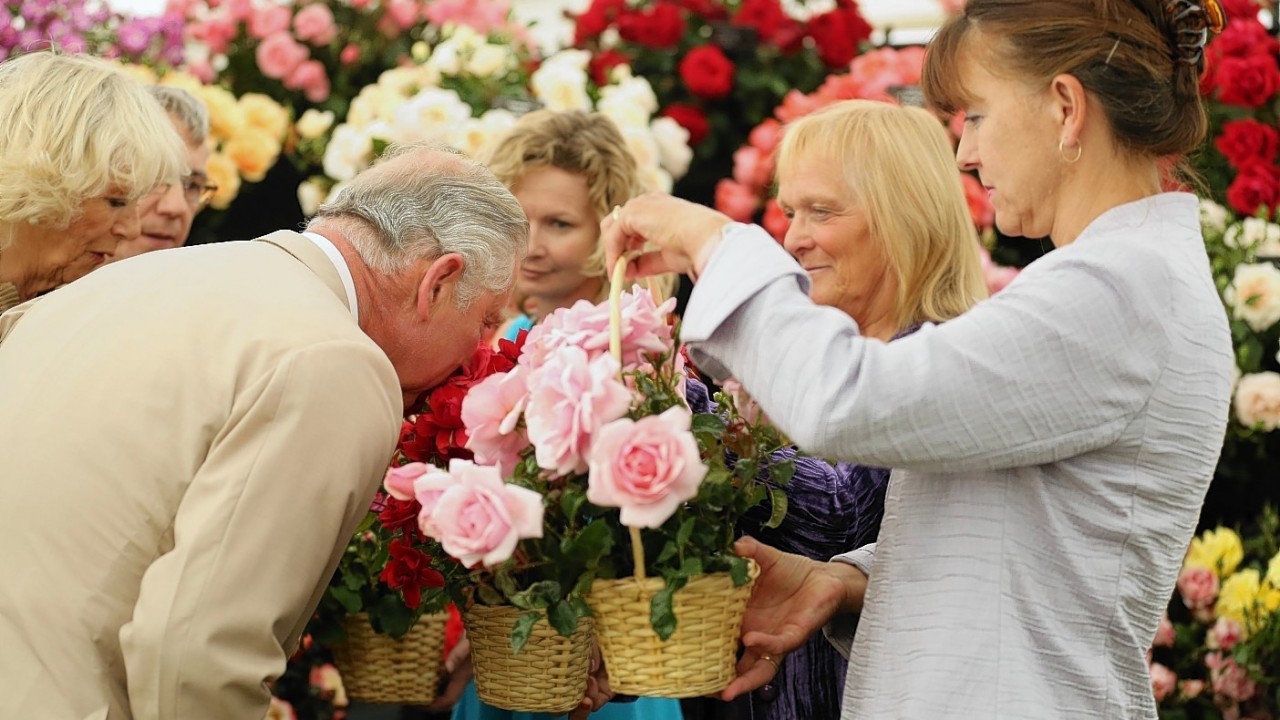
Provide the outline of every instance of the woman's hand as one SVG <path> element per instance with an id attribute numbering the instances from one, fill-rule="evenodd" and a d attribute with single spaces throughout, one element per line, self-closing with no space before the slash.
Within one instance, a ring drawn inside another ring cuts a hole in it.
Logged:
<path id="1" fill-rule="evenodd" d="M 632 252 L 641 252 L 628 265 L 628 277 L 632 278 L 672 272 L 695 276 L 700 273 L 720 239 L 720 231 L 733 220 L 718 211 L 668 195 L 651 193 L 633 199 L 603 219 L 601 240 L 605 247 L 610 273 L 619 257 Z"/>
<path id="2" fill-rule="evenodd" d="M 444 669 L 447 676 L 447 685 L 437 696 L 434 702 L 425 709 L 430 714 L 443 713 L 452 708 L 458 701 L 473 675 L 473 671 L 469 639 L 464 635 L 446 658 Z"/>
<path id="3" fill-rule="evenodd" d="M 728 701 L 762 686 L 773 679 L 783 656 L 795 650 L 840 612 L 860 612 L 867 576 L 851 565 L 816 561 L 797 555 L 782 552 L 749 537 L 743 537 L 734 548 L 741 557 L 754 559 L 761 569 L 745 611 L 742 626 L 744 653 L 737 666 L 737 676 L 721 694 L 722 699 Z"/>
<path id="4" fill-rule="evenodd" d="M 610 687 L 607 669 L 603 661 L 598 644 L 593 650 L 586 694 L 578 707 L 568 715 L 568 720 L 584 720 L 593 712 L 600 709 L 611 700 L 614 695 Z"/>

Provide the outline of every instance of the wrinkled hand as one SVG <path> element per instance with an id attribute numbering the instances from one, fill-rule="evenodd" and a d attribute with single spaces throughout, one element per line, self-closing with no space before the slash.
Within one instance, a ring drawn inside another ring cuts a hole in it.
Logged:
<path id="1" fill-rule="evenodd" d="M 568 720 L 584 720 L 593 712 L 600 709 L 611 700 L 614 694 L 610 687 L 608 673 L 597 645 L 593 650 L 586 694 L 578 707 L 568 715 Z"/>
<path id="2" fill-rule="evenodd" d="M 437 697 L 433 703 L 426 708 L 427 712 L 433 714 L 446 712 L 457 703 L 473 675 L 473 671 L 469 640 L 464 635 L 446 659 L 444 667 L 448 680 L 444 689 Z"/>
<path id="3" fill-rule="evenodd" d="M 632 252 L 642 253 L 629 262 L 627 276 L 633 278 L 673 272 L 695 276 L 700 272 L 719 241 L 719 230 L 732 221 L 729 217 L 713 209 L 664 194 L 651 193 L 633 199 L 603 219 L 601 240 L 606 248 L 607 266 L 611 272 L 619 257 Z"/>
<path id="4" fill-rule="evenodd" d="M 855 568 L 845 564 L 820 562 L 778 550 L 749 537 L 743 537 L 734 547 L 738 555 L 755 560 L 761 571 L 745 610 L 742 626 L 744 652 L 737 665 L 737 676 L 721 694 L 723 700 L 728 701 L 762 686 L 772 680 L 777 671 L 775 663 L 800 646 L 839 612 L 859 611 L 867 577 Z"/>

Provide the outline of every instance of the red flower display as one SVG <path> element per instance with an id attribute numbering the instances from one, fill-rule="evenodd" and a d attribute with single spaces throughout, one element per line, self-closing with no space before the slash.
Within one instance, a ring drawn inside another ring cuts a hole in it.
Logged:
<path id="1" fill-rule="evenodd" d="M 873 29 L 859 13 L 855 5 L 850 4 L 811 19 L 808 25 L 808 32 L 814 38 L 820 57 L 828 67 L 839 67 L 849 64 L 858 53 L 859 44 L 870 39 Z"/>
<path id="2" fill-rule="evenodd" d="M 1280 132 L 1276 128 L 1251 119 L 1229 121 L 1223 124 L 1222 134 L 1215 140 L 1215 146 L 1233 167 L 1239 168 L 1253 162 L 1274 163 L 1277 156 L 1277 149 L 1280 144 Z"/>
<path id="3" fill-rule="evenodd" d="M 717 100 L 726 97 L 733 88 L 735 66 L 725 55 L 719 47 L 712 45 L 703 45 L 690 51 L 679 65 L 679 74 L 691 93 L 700 98 L 708 100 Z"/>
<path id="4" fill-rule="evenodd" d="M 443 575 L 430 567 L 430 556 L 414 547 L 402 538 L 395 538 L 388 545 L 389 558 L 380 575 L 380 580 L 390 587 L 401 591 L 407 607 L 415 611 L 421 604 L 421 589 L 426 588 L 434 588 L 443 587 L 444 581 Z"/>
<path id="5" fill-rule="evenodd" d="M 1254 216 L 1262 209 L 1267 209 L 1269 218 L 1277 218 L 1277 209 L 1280 205 L 1280 167 L 1270 163 L 1254 162 L 1240 168 L 1239 173 L 1230 184 L 1226 193 L 1227 200 L 1232 209 L 1245 216 Z"/>
<path id="6" fill-rule="evenodd" d="M 639 12 L 625 12 L 618 17 L 618 31 L 623 40 L 656 49 L 673 49 L 680 41 L 686 29 L 684 17 L 680 8 L 672 3 L 661 1 Z"/>
<path id="7" fill-rule="evenodd" d="M 1245 57 L 1226 57 L 1219 63 L 1216 78 L 1218 98 L 1221 102 L 1248 108 L 1259 108 L 1265 104 L 1280 91 L 1280 68 L 1274 55 L 1270 56 L 1255 54 Z"/>
<path id="8" fill-rule="evenodd" d="M 673 119 L 690 133 L 690 146 L 696 146 L 705 138 L 709 131 L 709 122 L 703 111 L 691 105 L 680 103 L 672 103 L 661 113 Z"/>

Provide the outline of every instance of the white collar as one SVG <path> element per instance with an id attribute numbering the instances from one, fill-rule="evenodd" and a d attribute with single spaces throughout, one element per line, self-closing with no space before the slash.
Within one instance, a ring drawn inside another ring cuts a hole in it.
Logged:
<path id="1" fill-rule="evenodd" d="M 358 302 L 352 275 L 345 259 L 335 245 L 327 238 L 314 232 L 302 232 L 302 236 L 308 239 L 321 249 L 330 260 L 338 273 L 347 296 L 349 308 L 354 319 L 359 323 Z"/>

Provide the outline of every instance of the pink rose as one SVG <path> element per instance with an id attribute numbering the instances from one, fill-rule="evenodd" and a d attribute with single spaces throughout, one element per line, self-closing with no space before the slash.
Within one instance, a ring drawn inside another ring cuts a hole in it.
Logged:
<path id="1" fill-rule="evenodd" d="M 361 53 L 360 47 L 354 44 L 349 44 L 340 52 L 340 62 L 344 65 L 353 65 L 360 59 Z"/>
<path id="2" fill-rule="evenodd" d="M 258 66 L 265 77 L 282 80 L 293 73 L 309 56 L 309 51 L 286 32 L 279 32 L 267 38 L 256 47 L 255 54 Z"/>
<path id="3" fill-rule="evenodd" d="M 188 32 L 193 39 L 203 42 L 213 54 L 225 54 L 230 43 L 237 36 L 238 28 L 236 21 L 222 14 L 211 15 L 205 22 L 195 22 L 190 25 Z"/>
<path id="4" fill-rule="evenodd" d="M 1184 680 L 1179 682 L 1179 694 L 1184 698 L 1189 700 L 1198 697 L 1205 687 L 1205 682 L 1202 680 Z"/>
<path id="5" fill-rule="evenodd" d="M 529 379 L 530 394 L 525 414 L 528 436 L 535 448 L 536 459 L 540 467 L 561 474 L 586 471 L 587 467 L 585 456 L 594 433 L 602 426 L 626 414 L 630 407 L 632 393 L 617 379 L 618 365 L 609 355 L 601 355 L 592 361 L 581 347 L 567 345 L 556 351 Z"/>
<path id="6" fill-rule="evenodd" d="M 1149 667 L 1151 683 L 1156 702 L 1161 702 L 1172 695 L 1177 686 L 1178 676 L 1167 667 L 1159 663 L 1152 663 Z"/>
<path id="7" fill-rule="evenodd" d="M 418 4 L 412 0 L 391 0 L 386 5 L 386 17 L 390 18 L 392 23 L 401 30 L 407 30 L 415 26 L 419 19 L 419 11 Z"/>
<path id="8" fill-rule="evenodd" d="M 627 527 L 658 528 L 685 502 L 694 498 L 708 469 L 701 460 L 696 442 L 690 431 L 692 415 L 685 407 L 675 406 L 656 416 L 648 416 L 635 421 L 623 417 L 602 427 L 594 439 L 589 455 L 588 501 L 600 506 L 621 508 L 620 522 Z"/>
<path id="9" fill-rule="evenodd" d="M 337 30 L 332 13 L 326 4 L 313 4 L 303 7 L 293 18 L 294 31 L 298 39 L 316 46 L 325 46 L 332 42 L 337 36 Z"/>
<path id="10" fill-rule="evenodd" d="M 428 5 L 425 10 L 425 17 L 431 24 L 442 27 L 449 23 L 469 26 L 483 36 L 493 31 L 503 29 L 510 9 L 509 3 L 500 0 L 496 1 L 476 2 L 472 0 L 436 0 Z"/>
<path id="11" fill-rule="evenodd" d="M 208 60 L 204 59 L 198 60 L 188 60 L 185 66 L 185 70 L 192 75 L 205 84 L 212 84 L 216 78 L 216 72 Z"/>
<path id="12" fill-rule="evenodd" d="M 773 152 L 781 135 L 782 125 L 775 118 L 767 118 L 750 132 L 748 139 L 749 144 L 767 155 Z"/>
<path id="13" fill-rule="evenodd" d="M 1216 698 L 1236 702 L 1243 702 L 1252 698 L 1256 693 L 1256 683 L 1250 679 L 1246 670 L 1238 665 L 1233 659 L 1223 657 L 1221 652 L 1214 652 L 1205 656 L 1205 663 L 1210 671 L 1210 682 Z"/>
<path id="14" fill-rule="evenodd" d="M 609 305 L 607 301 L 596 305 L 582 299 L 570 307 L 557 310 L 532 329 L 528 334 L 519 363 L 535 371 L 562 347 L 573 346 L 583 349 L 590 360 L 609 353 Z M 647 356 L 670 353 L 673 349 L 673 336 L 668 317 L 676 305 L 673 298 L 658 306 L 647 291 L 636 287 L 621 294 L 620 301 L 622 340 L 622 369 L 633 370 L 647 363 Z"/>
<path id="15" fill-rule="evenodd" d="M 1009 285 L 1017 276 L 1020 272 L 1017 268 L 1001 266 L 994 263 L 985 247 L 980 247 L 980 261 L 985 283 L 989 294 L 993 295 L 999 292 Z"/>
<path id="16" fill-rule="evenodd" d="M 780 243 L 784 241 L 790 225 L 790 221 L 776 199 L 771 198 L 766 202 L 762 220 L 763 227 Z"/>
<path id="17" fill-rule="evenodd" d="M 722 179 L 716 184 L 714 205 L 716 209 L 738 222 L 751 222 L 760 201 L 759 197 L 748 187 L 730 179 Z"/>
<path id="18" fill-rule="evenodd" d="M 1244 629 L 1238 621 L 1225 617 L 1220 617 L 1209 631 L 1206 637 L 1206 645 L 1211 649 L 1220 649 L 1224 651 L 1230 651 L 1238 642 L 1244 638 Z"/>
<path id="19" fill-rule="evenodd" d="M 330 92 L 330 82 L 323 64 L 317 60 L 307 60 L 296 67 L 284 80 L 285 87 L 294 90 L 303 90 L 307 99 L 314 103 L 319 103 L 328 99 Z"/>
<path id="20" fill-rule="evenodd" d="M 290 23 L 291 13 L 289 8 L 274 4 L 270 4 L 265 7 L 256 8 L 248 17 L 248 33 L 254 38 L 261 40 L 280 32 L 287 32 Z"/>
<path id="21" fill-rule="evenodd" d="M 1172 647 L 1176 639 L 1176 632 L 1166 613 L 1161 617 L 1152 645 L 1155 647 Z"/>
<path id="22" fill-rule="evenodd" d="M 469 569 L 479 563 L 492 567 L 509 559 L 520 539 L 542 537 L 543 508 L 541 495 L 535 491 L 504 483 L 497 469 L 463 460 L 452 460 L 448 469 L 454 483 L 436 500 L 429 522 L 422 527 L 423 533 L 438 540 L 446 552 Z"/>
<path id="23" fill-rule="evenodd" d="M 527 369 L 518 366 L 510 372 L 492 374 L 469 389 L 462 405 L 461 416 L 468 433 L 466 447 L 474 452 L 476 463 L 497 466 L 504 477 L 510 475 L 519 461 L 521 452 L 530 445 L 526 432 L 517 427 L 529 395 L 526 379 Z"/>
<path id="24" fill-rule="evenodd" d="M 390 468 L 386 473 L 383 485 L 388 494 L 398 500 L 407 501 L 414 497 L 414 481 L 431 471 L 437 469 L 432 466 L 421 462 L 413 462 L 405 465 Z"/>
<path id="25" fill-rule="evenodd" d="M 754 194 L 762 194 L 772 178 L 774 163 L 771 155 L 751 145 L 740 147 L 734 154 L 734 163 L 733 176 L 735 181 L 751 189 Z"/>
<path id="26" fill-rule="evenodd" d="M 1177 587 L 1185 605 L 1197 619 L 1207 623 L 1212 617 L 1212 609 L 1219 590 L 1219 581 L 1215 572 L 1207 568 L 1199 567 L 1187 567 L 1182 570 L 1177 580 Z"/>
<path id="27" fill-rule="evenodd" d="M 226 0 L 225 7 L 231 19 L 236 23 L 248 21 L 254 14 L 253 0 Z"/>

